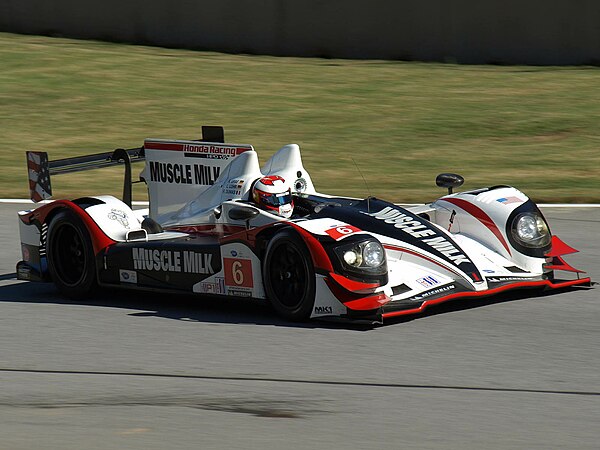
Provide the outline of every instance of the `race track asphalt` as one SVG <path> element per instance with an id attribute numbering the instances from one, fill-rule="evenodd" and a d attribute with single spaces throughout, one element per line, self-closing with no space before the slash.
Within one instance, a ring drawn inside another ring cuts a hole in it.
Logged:
<path id="1" fill-rule="evenodd" d="M 59 297 L 52 285 L 15 281 L 15 263 L 20 258 L 16 211 L 24 206 L 1 204 L 0 217 L 0 450 L 61 449 L 328 449 L 599 449 L 600 433 L 600 287 L 542 295 L 526 294 L 440 306 L 417 318 L 372 329 L 315 323 L 298 325 L 282 322 L 263 306 L 236 301 L 205 301 L 193 298 L 103 291 L 86 301 L 73 302 Z M 566 259 L 600 281 L 600 209 L 544 209 L 554 233 L 582 252 Z"/>

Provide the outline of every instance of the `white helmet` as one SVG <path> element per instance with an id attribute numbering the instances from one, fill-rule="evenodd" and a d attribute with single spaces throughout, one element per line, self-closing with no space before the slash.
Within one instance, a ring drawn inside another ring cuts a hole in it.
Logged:
<path id="1" fill-rule="evenodd" d="M 292 214 L 294 205 L 290 187 L 282 176 L 265 176 L 256 181 L 252 190 L 252 197 L 255 203 L 261 208 L 267 211 L 285 218 L 290 218 Z"/>

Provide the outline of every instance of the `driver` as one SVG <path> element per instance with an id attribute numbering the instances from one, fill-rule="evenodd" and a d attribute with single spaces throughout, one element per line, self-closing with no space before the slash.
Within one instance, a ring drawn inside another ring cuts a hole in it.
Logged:
<path id="1" fill-rule="evenodd" d="M 292 215 L 294 205 L 290 187 L 282 176 L 264 176 L 256 181 L 252 189 L 252 199 L 259 207 L 273 214 L 289 219 Z"/>

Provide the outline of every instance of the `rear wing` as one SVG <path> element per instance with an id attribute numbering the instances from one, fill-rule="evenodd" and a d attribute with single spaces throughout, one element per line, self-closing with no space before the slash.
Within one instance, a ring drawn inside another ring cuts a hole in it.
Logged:
<path id="1" fill-rule="evenodd" d="M 121 164 L 125 164 L 125 170 L 123 192 L 123 202 L 131 207 L 132 195 L 131 190 L 132 184 L 131 163 L 145 160 L 145 147 L 126 149 L 118 148 L 113 151 L 54 160 L 49 160 L 47 152 L 26 151 L 28 171 L 30 195 L 31 200 L 37 203 L 52 197 L 51 175 L 56 175 L 83 171 L 113 166 Z M 224 131 L 222 126 L 202 126 L 203 141 L 219 143 L 224 142 Z"/>
<path id="2" fill-rule="evenodd" d="M 125 164 L 125 171 L 123 193 L 123 202 L 131 207 L 131 188 L 132 184 L 131 169 L 131 163 L 145 160 L 144 147 L 139 148 L 125 149 L 120 148 L 110 152 L 53 160 L 49 160 L 47 152 L 26 151 L 29 181 L 30 197 L 32 201 L 37 202 L 48 199 L 52 197 L 51 176 L 56 175 L 83 171 Z"/>

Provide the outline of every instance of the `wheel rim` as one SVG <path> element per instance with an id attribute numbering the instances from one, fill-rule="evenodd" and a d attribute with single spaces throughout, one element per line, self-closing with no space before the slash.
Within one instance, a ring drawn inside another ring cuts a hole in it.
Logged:
<path id="1" fill-rule="evenodd" d="M 291 310 L 298 308 L 302 303 L 305 293 L 305 288 L 308 275 L 308 271 L 303 256 L 293 244 L 286 243 L 273 250 L 270 268 L 270 277 L 272 289 L 279 303 L 283 306 Z"/>
<path id="2" fill-rule="evenodd" d="M 85 246 L 81 235 L 76 228 L 68 224 L 64 224 L 58 229 L 53 237 L 52 246 L 52 260 L 57 274 L 63 282 L 68 285 L 75 285 L 79 283 L 85 275 L 86 269 Z"/>

